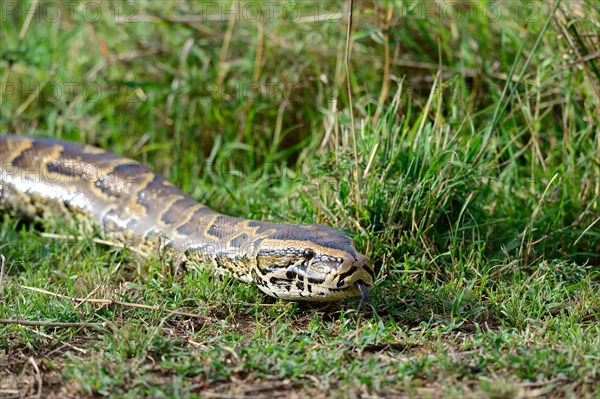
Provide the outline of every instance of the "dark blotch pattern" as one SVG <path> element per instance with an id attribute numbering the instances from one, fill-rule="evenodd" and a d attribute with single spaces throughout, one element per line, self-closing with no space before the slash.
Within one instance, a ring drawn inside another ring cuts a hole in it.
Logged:
<path id="1" fill-rule="evenodd" d="M 259 227 L 259 228 L 256 232 L 258 235 L 263 234 L 270 231 L 270 230 L 277 229 L 281 229 L 280 225 L 274 224 L 276 223 L 257 221 L 250 221 L 248 224 L 249 227 Z"/>
<path id="2" fill-rule="evenodd" d="M 239 222 L 242 221 L 241 219 L 229 216 L 223 215 L 219 215 L 216 219 L 214 223 L 208 228 L 207 234 L 216 238 L 221 239 L 236 233 L 240 230 L 239 226 Z"/>
<path id="3" fill-rule="evenodd" d="M 269 281 L 271 284 L 272 285 L 277 285 L 277 286 L 285 288 L 288 292 L 291 290 L 291 284 L 287 279 L 283 279 L 275 277 L 271 277 Z"/>
<path id="4" fill-rule="evenodd" d="M 63 159 L 58 159 L 60 160 L 55 160 L 47 164 L 47 169 L 49 172 L 71 177 L 81 176 L 81 170 L 77 170 L 72 163 L 65 163 Z"/>
<path id="5" fill-rule="evenodd" d="M 293 279 L 297 277 L 303 279 L 306 274 L 306 266 L 304 265 L 299 265 L 289 269 L 286 273 L 286 277 L 290 279 Z"/>
<path id="6" fill-rule="evenodd" d="M 189 209 L 198 204 L 194 199 L 187 196 L 184 196 L 173 203 L 161 216 L 161 222 L 167 225 L 177 225 L 181 224 L 183 220 L 189 213 Z M 202 211 L 209 208 L 202 208 L 196 212 Z"/>
<path id="7" fill-rule="evenodd" d="M 112 171 L 111 174 L 117 178 L 125 181 L 132 182 L 132 183 L 137 181 L 139 175 L 144 174 L 150 172 L 148 168 L 136 162 L 130 162 L 132 163 L 120 164 L 116 165 Z"/>
<path id="8" fill-rule="evenodd" d="M 314 284 L 320 284 L 324 283 L 325 280 L 322 278 L 317 278 L 314 276 L 310 276 L 309 274 L 308 278 L 308 282 Z"/>
<path id="9" fill-rule="evenodd" d="M 203 218 L 214 215 L 216 212 L 211 209 L 207 207 L 202 207 L 194 212 L 193 216 L 185 223 L 180 226 L 176 229 L 177 233 L 181 235 L 191 235 L 199 233 L 199 226 L 202 226 L 205 222 L 202 221 Z M 180 210 L 177 212 L 181 212 Z"/>
<path id="10" fill-rule="evenodd" d="M 25 169 L 36 169 L 36 163 L 40 160 L 36 160 L 38 152 L 42 149 L 46 147 L 46 145 L 37 142 L 33 142 L 31 147 L 21 152 L 21 154 L 12 161 L 12 164 L 18 167 Z"/>
<path id="11" fill-rule="evenodd" d="M 246 234 L 244 233 L 236 237 L 229 242 L 229 245 L 234 248 L 241 248 L 247 245 L 249 238 L 250 237 Z"/>

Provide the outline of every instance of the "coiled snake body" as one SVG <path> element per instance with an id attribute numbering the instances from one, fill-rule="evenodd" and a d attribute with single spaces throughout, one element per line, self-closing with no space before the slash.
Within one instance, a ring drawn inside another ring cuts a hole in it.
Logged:
<path id="1" fill-rule="evenodd" d="M 220 214 L 199 203 L 176 187 L 141 164 L 91 146 L 45 138 L 38 138 L 0 134 L 0 210 L 7 210 L 29 218 L 67 217 L 75 221 L 98 225 L 106 237 L 122 243 L 140 246 L 150 251 L 171 250 L 181 255 L 187 263 L 211 265 L 218 273 L 232 272 L 240 281 L 256 284 L 262 292 L 274 297 L 291 300 L 330 301 L 361 294 L 366 298 L 367 286 L 373 283 L 374 272 L 364 256 L 356 251 L 351 239 L 334 229 L 324 225 L 281 224 L 243 219 Z"/>

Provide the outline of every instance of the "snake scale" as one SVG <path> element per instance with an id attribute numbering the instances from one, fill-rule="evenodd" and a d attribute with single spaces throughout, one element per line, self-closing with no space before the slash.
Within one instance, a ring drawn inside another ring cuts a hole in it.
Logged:
<path id="1" fill-rule="evenodd" d="M 0 209 L 30 219 L 66 218 L 82 225 L 88 224 L 98 226 L 104 237 L 126 245 L 135 245 L 148 253 L 164 250 L 176 253 L 186 262 L 195 265 L 209 265 L 218 273 L 230 273 L 243 282 L 256 284 L 261 291 L 275 298 L 309 301 L 333 301 L 357 295 L 367 296 L 367 287 L 373 283 L 374 271 L 364 255 L 358 253 L 349 237 L 326 225 L 282 224 L 238 218 L 221 214 L 200 203 L 140 163 L 91 146 L 47 138 L 2 134 L 0 138 Z"/>

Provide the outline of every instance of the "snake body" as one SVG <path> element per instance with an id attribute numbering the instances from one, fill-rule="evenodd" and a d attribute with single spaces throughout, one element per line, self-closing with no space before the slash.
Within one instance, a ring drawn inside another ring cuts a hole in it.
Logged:
<path id="1" fill-rule="evenodd" d="M 79 223 L 98 226 L 105 237 L 126 245 L 135 245 L 146 253 L 162 250 L 174 251 L 190 264 L 209 265 L 218 273 L 233 273 L 240 281 L 256 284 L 261 291 L 273 297 L 290 300 L 321 301 L 332 301 L 361 294 L 366 298 L 367 286 L 373 283 L 374 273 L 365 256 L 357 252 L 351 239 L 333 228 L 323 225 L 282 224 L 244 219 L 221 214 L 200 203 L 140 163 L 91 146 L 53 139 L 3 134 L 0 138 L 0 209 L 28 218 L 46 219 L 54 217 L 66 217 Z"/>

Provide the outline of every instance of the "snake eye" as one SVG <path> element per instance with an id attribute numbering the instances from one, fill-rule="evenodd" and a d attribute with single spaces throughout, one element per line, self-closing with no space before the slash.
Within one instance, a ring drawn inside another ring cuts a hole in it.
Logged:
<path id="1" fill-rule="evenodd" d="M 311 249 L 305 249 L 304 251 L 304 255 L 307 260 L 314 258 L 315 254 Z"/>

